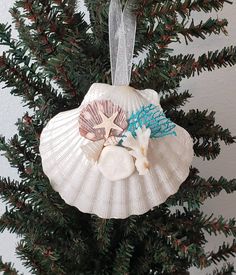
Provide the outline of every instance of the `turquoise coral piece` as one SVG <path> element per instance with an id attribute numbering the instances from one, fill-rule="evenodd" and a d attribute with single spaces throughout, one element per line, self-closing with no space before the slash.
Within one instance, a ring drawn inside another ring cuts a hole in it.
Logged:
<path id="1" fill-rule="evenodd" d="M 158 138 L 170 135 L 175 136 L 176 136 L 176 132 L 173 129 L 177 126 L 171 120 L 167 118 L 161 108 L 155 105 L 151 104 L 150 105 L 144 106 L 138 111 L 137 112 L 132 114 L 128 121 L 129 126 L 127 130 L 131 132 L 134 137 L 136 136 L 136 131 L 138 128 L 142 128 L 144 126 L 151 129 L 151 138 Z"/>

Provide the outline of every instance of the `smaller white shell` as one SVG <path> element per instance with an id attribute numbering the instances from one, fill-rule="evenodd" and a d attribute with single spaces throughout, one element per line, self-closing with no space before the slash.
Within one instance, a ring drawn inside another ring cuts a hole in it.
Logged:
<path id="1" fill-rule="evenodd" d="M 103 175 L 106 178 L 111 181 L 116 181 L 121 180 L 127 178 L 132 175 L 135 169 L 134 161 L 132 157 L 126 149 L 122 147 L 118 146 L 108 146 L 103 149 L 98 162 L 98 167 L 100 171 Z"/>
<path id="2" fill-rule="evenodd" d="M 98 160 L 103 148 L 105 140 L 98 140 L 100 141 L 90 142 L 80 147 L 86 158 L 93 163 L 97 162 L 97 160 Z"/>

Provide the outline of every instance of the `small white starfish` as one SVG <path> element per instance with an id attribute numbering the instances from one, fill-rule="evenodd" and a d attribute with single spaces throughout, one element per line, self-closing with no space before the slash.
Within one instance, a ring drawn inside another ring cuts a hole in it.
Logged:
<path id="1" fill-rule="evenodd" d="M 118 112 L 115 113 L 110 117 L 109 118 L 103 113 L 99 110 L 99 113 L 102 119 L 102 123 L 93 127 L 95 129 L 104 128 L 105 130 L 105 138 L 107 139 L 109 136 L 111 129 L 113 129 L 123 131 L 123 129 L 114 123 L 114 121 L 116 118 L 118 114 Z"/>

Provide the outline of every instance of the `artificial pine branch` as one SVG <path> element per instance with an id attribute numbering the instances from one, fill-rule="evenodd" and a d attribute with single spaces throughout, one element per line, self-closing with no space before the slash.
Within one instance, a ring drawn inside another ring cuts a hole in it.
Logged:
<path id="1" fill-rule="evenodd" d="M 25 74 L 25 78 L 30 79 L 31 82 L 34 83 L 35 90 L 35 94 L 40 94 L 43 96 L 47 95 L 48 97 L 53 98 L 58 100 L 60 97 L 55 89 L 53 89 L 50 83 L 44 79 L 45 75 L 41 72 L 38 63 L 33 61 L 31 57 L 28 53 L 27 48 L 23 47 L 22 43 L 18 42 L 11 37 L 11 27 L 4 24 L 0 24 L 0 44 L 8 47 L 6 54 L 4 54 L 2 58 L 5 57 L 5 61 L 14 65 L 21 69 Z"/>
<path id="2" fill-rule="evenodd" d="M 0 34 L 0 39 L 10 48 L 5 56 L 11 68 L 17 69 L 17 78 L 6 69 L 7 77 L 3 77 L 13 89 L 11 93 L 24 97 L 25 101 L 33 108 L 34 114 L 26 114 L 17 124 L 19 133 L 8 142 L 0 138 L 0 149 L 4 151 L 12 166 L 17 167 L 21 179 L 20 183 L 3 179 L 0 186 L 0 191 L 10 207 L 0 220 L 0 230 L 8 229 L 19 234 L 24 239 L 18 247 L 18 253 L 25 264 L 36 274 L 108 274 L 112 273 L 182 275 L 192 266 L 205 267 L 213 262 L 203 248 L 206 242 L 204 231 L 217 234 L 222 231 L 225 235 L 235 235 L 235 220 L 216 219 L 203 216 L 199 208 L 204 200 L 217 195 L 223 190 L 230 193 L 236 190 L 236 180 L 216 179 L 210 178 L 206 180 L 200 177 L 196 169 L 191 168 L 189 177 L 181 187 L 178 193 L 169 198 L 167 202 L 143 215 L 130 217 L 125 220 L 113 220 L 105 221 L 94 216 L 82 213 L 75 208 L 65 204 L 58 194 L 53 191 L 42 170 L 38 146 L 41 131 L 50 118 L 58 113 L 78 106 L 92 82 L 111 83 L 108 48 L 107 11 L 109 1 L 103 0 L 98 2 L 90 0 L 85 1 L 90 13 L 91 23 L 87 26 L 81 13 L 75 13 L 75 0 L 17 0 L 11 12 L 20 35 L 20 43 L 10 39 L 9 29 L 5 26 Z M 135 67 L 132 76 L 132 85 L 139 89 L 152 88 L 162 95 L 162 104 L 168 116 L 188 130 L 194 138 L 196 155 L 208 158 L 215 158 L 220 151 L 219 141 L 223 140 L 227 145 L 235 142 L 230 132 L 215 124 L 214 113 L 194 111 L 185 113 L 177 109 L 185 103 L 192 96 L 189 92 L 177 93 L 182 78 L 207 69 L 212 70 L 218 67 L 235 64 L 235 48 L 225 48 L 223 53 L 215 52 L 204 58 L 195 60 L 194 56 L 172 56 L 170 47 L 171 43 L 177 42 L 181 33 L 187 37 L 205 36 L 225 30 L 226 21 L 210 19 L 204 23 L 188 26 L 189 15 L 193 10 L 208 12 L 214 9 L 219 10 L 228 0 L 162 1 L 141 1 L 137 4 L 143 5 L 142 14 L 138 14 L 138 27 L 136 41 L 136 56 L 145 49 L 148 53 L 144 61 Z M 224 247 L 221 251 L 212 255 L 214 259 L 220 260 L 233 251 L 231 247 Z M 175 205 L 184 206 L 183 211 L 172 213 L 169 208 Z M 57 94 L 50 84 L 54 80 L 63 90 Z M 182 22 L 177 16 L 182 15 Z M 26 98 L 25 92 L 31 96 Z"/>
<path id="3" fill-rule="evenodd" d="M 207 257 L 202 246 L 198 244 L 193 242 L 189 242 L 189 241 L 186 235 L 181 238 L 177 237 L 173 234 L 168 231 L 166 231 L 164 226 L 158 231 L 160 235 L 160 236 L 164 237 L 167 243 L 177 252 L 179 257 L 183 260 L 186 259 L 193 265 L 202 268 L 206 267 L 205 262 L 204 264 L 206 257 Z M 204 258 L 204 262 L 203 261 Z"/>
<path id="4" fill-rule="evenodd" d="M 136 54 L 150 48 L 150 47 L 157 48 L 157 46 L 162 49 L 164 48 L 167 49 L 170 43 L 175 42 L 180 42 L 180 34 L 184 36 L 186 44 L 193 41 L 193 37 L 205 39 L 207 35 L 218 34 L 222 32 L 227 35 L 226 27 L 228 23 L 226 19 L 221 19 L 223 20 L 209 18 L 206 22 L 201 22 L 197 25 L 194 24 L 193 18 L 188 28 L 189 19 L 189 15 L 184 15 L 182 12 L 182 22 L 179 22 L 178 18 L 178 14 L 172 12 L 163 14 L 155 18 L 155 16 L 148 17 L 142 16 L 139 18 L 138 31 L 140 33 L 139 38 L 136 43 Z M 167 0 L 167 6 L 169 3 Z"/>
<path id="5" fill-rule="evenodd" d="M 181 79 L 186 77 L 189 78 L 205 71 L 212 71 L 223 67 L 232 66 L 236 64 L 236 47 L 232 46 L 223 48 L 220 52 L 219 50 L 214 51 L 210 51 L 206 54 L 202 54 L 196 59 L 193 54 L 184 55 L 182 54 L 175 56 L 169 56 L 167 61 L 166 52 L 161 49 L 151 49 L 146 57 L 143 62 L 136 66 L 134 68 L 132 80 L 134 86 L 139 87 L 145 87 L 147 86 L 159 92 L 166 93 L 171 92 L 171 90 L 174 90 L 179 87 L 179 83 Z"/>
<path id="6" fill-rule="evenodd" d="M 12 93 L 16 94 L 23 90 L 23 88 L 25 92 L 23 98 L 25 102 L 29 102 L 26 104 L 31 108 L 35 106 L 40 107 L 35 104 L 34 98 L 35 94 L 33 94 L 37 91 L 36 89 L 29 80 L 26 75 L 21 69 L 20 67 L 13 63 L 13 60 L 11 60 L 4 54 L 0 59 L 0 79 L 1 81 L 6 83 L 6 87 L 13 87 L 17 85 L 17 89 L 13 89 Z"/>
<path id="7" fill-rule="evenodd" d="M 63 224 L 63 217 L 58 219 L 52 209 L 50 210 L 51 214 L 51 218 L 44 212 L 40 212 L 36 210 L 32 210 L 29 206 L 28 209 L 22 208 L 21 207 L 21 211 L 9 211 L 3 215 L 0 221 L 0 228 L 2 232 L 5 229 L 7 229 L 11 232 L 17 233 L 18 235 L 27 237 L 27 243 L 32 242 L 32 245 L 39 243 L 44 246 L 51 247 L 53 251 L 57 250 L 60 255 L 60 258 L 64 257 L 66 265 L 74 267 L 76 258 L 77 260 L 83 251 L 87 251 L 87 246 L 85 249 L 83 246 L 83 241 L 78 229 L 74 229 L 74 234 L 71 233 L 72 228 L 64 222 Z M 65 238 L 68 240 L 64 243 Z M 43 208 L 47 208 L 46 204 Z"/>
<path id="8" fill-rule="evenodd" d="M 117 275 L 121 274 L 125 274 L 129 272 L 129 269 L 130 263 L 134 249 L 134 247 L 131 243 L 131 242 L 127 240 L 122 242 L 116 252 L 116 256 L 114 260 L 114 264 L 112 274 L 116 274 Z M 122 265 L 120 264 L 122 261 Z"/>
<path id="9" fill-rule="evenodd" d="M 235 218 L 232 218 L 227 221 L 224 217 L 221 216 L 217 218 L 213 217 L 213 214 L 210 216 L 209 217 L 203 213 L 197 217 L 196 222 L 197 223 L 199 223 L 205 231 L 206 231 L 210 234 L 212 234 L 212 233 L 216 235 L 219 233 L 223 233 L 226 237 L 231 236 L 236 237 L 236 222 Z"/>
<path id="10" fill-rule="evenodd" d="M 136 9 L 136 12 L 138 16 L 144 16 L 148 17 L 151 13 L 152 17 L 159 17 L 169 15 L 175 13 L 179 14 L 182 17 L 190 16 L 193 11 L 197 11 L 198 12 L 202 11 L 205 12 L 218 11 L 222 9 L 225 3 L 227 3 L 231 4 L 233 2 L 226 0 L 185 0 L 184 2 L 179 0 L 170 2 L 168 1 L 161 1 L 163 2 L 155 1 L 150 1 L 140 0 L 138 5 Z"/>
<path id="11" fill-rule="evenodd" d="M 11 207 L 15 207 L 15 209 L 21 209 L 21 208 L 26 206 L 25 201 L 28 197 L 31 191 L 31 189 L 23 184 L 16 181 L 0 177 L 0 196 L 2 200 L 9 203 Z"/>
<path id="12" fill-rule="evenodd" d="M 12 167 L 16 167 L 20 173 L 25 173 L 25 164 L 29 163 L 34 159 L 34 155 L 31 154 L 26 146 L 27 145 L 21 145 L 21 144 L 17 135 L 15 135 L 10 141 L 10 143 L 7 143 L 3 137 L 0 137 L 0 151 L 3 151 L 5 156 L 8 160 Z"/>
<path id="13" fill-rule="evenodd" d="M 236 240 L 234 239 L 233 243 L 231 245 L 224 242 L 222 246 L 220 246 L 217 252 L 210 252 L 207 258 L 208 264 L 212 263 L 216 264 L 222 260 L 227 261 L 230 256 L 231 256 L 235 257 L 236 253 Z"/>
<path id="14" fill-rule="evenodd" d="M 100 219 L 96 217 L 93 217 L 92 220 L 93 221 L 91 225 L 94 231 L 94 238 L 96 238 L 98 251 L 100 251 L 100 253 L 104 253 L 109 251 L 111 245 L 111 241 L 110 236 L 111 235 L 113 230 L 114 230 L 114 224 L 113 220 L 106 220 Z"/>
<path id="15" fill-rule="evenodd" d="M 235 137 L 233 137 L 228 129 L 224 129 L 219 125 L 215 124 L 215 113 L 211 111 L 208 115 L 208 110 L 201 111 L 197 110 L 191 110 L 187 113 L 181 110 L 180 111 L 176 110 L 168 111 L 168 115 L 172 120 L 186 129 L 187 129 L 193 138 L 194 142 L 194 150 L 196 155 L 208 159 L 214 159 L 219 155 L 220 151 L 220 147 L 219 140 L 224 141 L 225 145 L 235 143 Z"/>
<path id="16" fill-rule="evenodd" d="M 11 94 L 22 97 L 24 101 L 29 108 L 36 109 L 44 110 L 44 114 L 47 107 L 49 109 L 48 102 L 55 102 L 54 108 L 58 110 L 58 106 L 64 106 L 63 98 L 53 89 L 49 85 L 35 70 L 34 64 L 30 65 L 28 60 L 25 65 L 26 60 L 24 56 L 19 54 L 16 56 L 9 54 L 4 54 L 0 59 L 0 80 L 5 83 L 5 87 L 11 88 Z M 20 53 L 20 49 L 18 49 L 16 53 Z M 22 61 L 22 66 L 18 65 Z"/>
<path id="17" fill-rule="evenodd" d="M 2 257 L 0 257 L 0 272 L 3 272 L 3 275 L 19 275 L 20 273 L 14 268 L 12 263 L 5 263 L 2 261 Z"/>
<path id="18" fill-rule="evenodd" d="M 5 221 L 12 219 L 13 223 L 15 218 L 19 219 L 19 213 L 23 214 L 21 221 L 23 226 L 24 222 L 24 214 L 26 218 L 31 211 L 32 218 L 35 222 L 38 214 L 35 212 L 33 217 L 33 208 L 41 211 L 47 219 L 57 223 L 58 225 L 66 227 L 67 223 L 67 219 L 64 212 L 63 213 L 64 208 L 63 204 L 58 202 L 58 196 L 53 193 L 50 195 L 50 199 L 48 198 L 49 194 L 48 193 L 46 197 L 45 191 L 46 191 L 44 186 L 38 184 L 38 187 L 32 186 L 28 186 L 21 182 L 12 181 L 9 179 L 0 178 L 0 196 L 14 211 L 7 212 L 6 216 L 2 215 L 2 230 L 7 227 L 9 223 Z M 19 211 L 17 216 L 15 210 Z M 30 226 L 30 231 L 34 227 Z M 21 234 L 26 232 L 24 230 Z M 47 185 L 48 190 L 49 185 Z M 41 219 L 39 215 L 39 220 Z M 15 231 L 17 228 L 15 226 Z M 41 192 L 38 190 L 41 189 Z M 27 219 L 31 220 L 30 218 Z"/>
<path id="19" fill-rule="evenodd" d="M 182 55 L 182 54 L 175 56 L 170 57 L 169 61 L 175 68 L 172 73 L 173 74 L 188 78 L 195 75 L 195 73 L 199 74 L 206 70 L 211 71 L 217 68 L 232 66 L 236 64 L 236 47 L 232 46 L 228 47 L 224 47 L 222 50 L 210 51 L 206 54 L 204 54 L 195 59 L 193 55 Z"/>
<path id="20" fill-rule="evenodd" d="M 222 32 L 227 35 L 226 27 L 228 24 L 227 20 L 222 20 L 209 18 L 206 22 L 203 23 L 202 21 L 197 25 L 194 24 L 194 20 L 192 20 L 190 26 L 181 30 L 176 31 L 182 34 L 184 36 L 186 44 L 188 44 L 188 41 L 192 42 L 193 41 L 192 37 L 200 38 L 205 39 L 207 34 L 208 35 L 215 34 L 220 34 L 218 33 Z"/>
<path id="21" fill-rule="evenodd" d="M 18 245 L 16 249 L 17 254 L 18 254 L 25 265 L 33 274 L 49 274 L 56 275 L 60 274 L 61 275 L 66 274 L 62 267 L 57 264 L 58 259 L 59 255 L 56 253 L 52 251 L 50 247 L 40 245 L 36 243 L 34 245 L 32 242 L 31 244 L 29 238 L 27 242 L 21 241 Z"/>
<path id="22" fill-rule="evenodd" d="M 7 211 L 1 216 L 0 221 L 0 232 L 2 232 L 6 230 L 6 229 L 11 233 L 15 233 L 21 236 L 26 233 L 28 226 L 24 223 L 27 221 L 27 217 L 32 209 L 32 208 L 22 205 L 21 208 L 22 211 L 24 207 L 26 210 L 25 214 L 18 210 L 12 211 L 14 210 Z"/>
<path id="23" fill-rule="evenodd" d="M 231 275 L 235 273 L 236 273 L 236 271 L 233 265 L 231 264 L 226 264 L 228 265 L 224 265 L 221 269 L 214 269 L 213 273 L 209 274 L 206 275 Z"/>
<path id="24" fill-rule="evenodd" d="M 166 111 L 174 109 L 177 109 L 185 105 L 189 100 L 192 96 L 189 92 L 190 91 L 184 91 L 183 93 L 179 93 L 176 91 L 172 92 L 174 93 L 164 95 L 161 99 L 160 101 L 162 108 Z"/>
<path id="25" fill-rule="evenodd" d="M 108 25 L 107 23 L 109 22 L 106 22 L 108 18 L 108 11 L 107 13 L 108 5 L 108 1 L 104 0 L 97 2 L 86 0 L 84 2 L 84 3 L 89 12 L 91 28 L 96 43 L 99 43 L 99 40 L 103 39 L 105 34 L 107 36 Z M 102 22 L 106 21 L 105 26 Z"/>
<path id="26" fill-rule="evenodd" d="M 180 186 L 180 192 L 171 197 L 167 201 L 167 205 L 179 205 L 183 206 L 187 203 L 188 209 L 195 209 L 200 207 L 204 201 L 208 198 L 212 198 L 219 195 L 223 190 L 227 193 L 233 193 L 236 189 L 236 179 L 228 180 L 223 177 L 217 180 L 212 177 L 206 180 L 198 175 L 198 171 L 195 169 L 191 169 L 189 176 L 184 183 Z"/>
<path id="27" fill-rule="evenodd" d="M 67 50 L 77 58 L 70 59 L 76 61 L 79 55 L 84 55 L 82 48 L 86 50 L 86 55 L 89 51 L 90 47 L 88 34 L 86 34 L 87 26 L 83 19 L 83 16 L 79 13 L 71 17 L 73 13 L 70 7 L 70 3 L 54 1 L 53 6 L 49 1 L 44 3 L 39 1 L 34 1 L 34 3 L 28 3 L 25 5 L 24 1 L 17 1 L 11 12 L 15 20 L 16 25 L 22 38 L 33 54 L 44 67 L 47 71 L 49 77 L 54 79 L 70 96 L 80 98 L 79 94 L 77 94 L 77 89 L 76 84 L 71 76 L 72 68 L 64 68 L 65 64 L 64 59 L 69 57 Z M 31 24 L 26 25 L 23 18 L 24 18 L 18 10 L 19 8 L 23 8 L 25 17 L 31 21 Z M 67 15 L 63 14 L 64 9 L 67 9 Z M 74 45 L 73 49 L 70 45 Z M 73 66 L 74 70 L 78 65 L 75 67 Z M 40 4 L 40 10 L 38 7 Z M 36 19 L 40 17 L 40 20 Z"/>

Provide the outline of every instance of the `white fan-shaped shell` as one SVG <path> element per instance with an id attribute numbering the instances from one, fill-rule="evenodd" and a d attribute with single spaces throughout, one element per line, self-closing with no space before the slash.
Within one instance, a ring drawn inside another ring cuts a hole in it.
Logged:
<path id="1" fill-rule="evenodd" d="M 193 155 L 193 147 L 192 140 L 188 132 L 177 125 L 175 129 L 177 136 L 167 136 L 162 138 L 150 140 L 148 156 L 151 165 L 150 172 L 143 176 L 138 175 L 137 170 L 129 177 L 125 179 L 113 182 L 106 179 L 99 170 L 97 165 L 91 164 L 82 152 L 81 146 L 90 142 L 79 135 L 78 119 L 80 111 L 82 107 L 69 111 L 60 113 L 51 120 L 49 122 L 41 134 L 40 149 L 42 160 L 43 169 L 45 173 L 49 178 L 54 189 L 59 192 L 65 202 L 76 207 L 83 212 L 95 214 L 103 218 L 125 218 L 131 215 L 142 214 L 165 201 L 168 197 L 176 192 L 183 181 L 187 178 Z M 121 107 L 127 114 L 127 118 L 133 112 L 138 110 L 142 106 L 150 103 L 150 92 L 146 96 L 145 92 L 142 94 L 129 87 L 122 87 L 111 86 L 104 84 L 93 84 L 85 98 L 82 106 L 93 100 L 105 99 L 110 100 Z M 158 100 L 155 96 L 155 92 L 153 92 L 153 100 Z M 157 105 L 159 101 L 155 101 Z"/>

